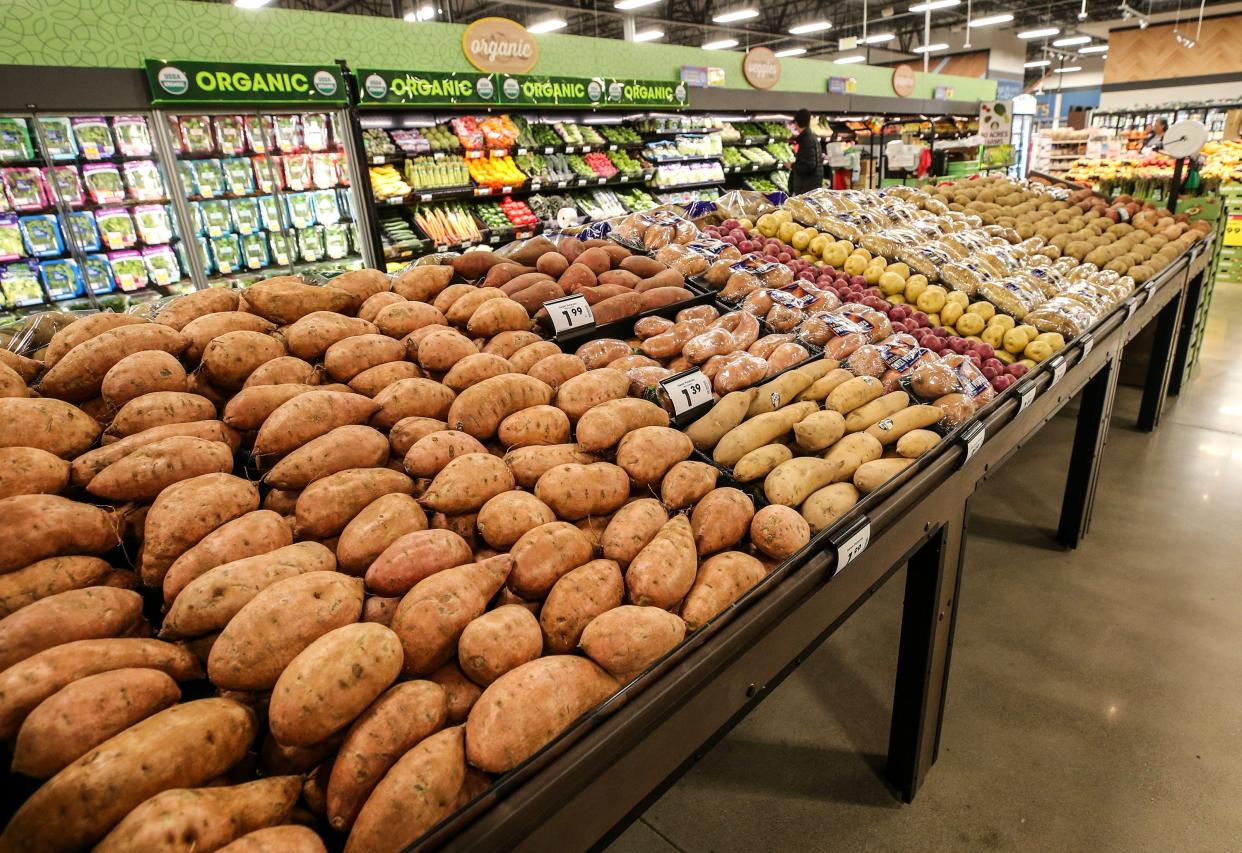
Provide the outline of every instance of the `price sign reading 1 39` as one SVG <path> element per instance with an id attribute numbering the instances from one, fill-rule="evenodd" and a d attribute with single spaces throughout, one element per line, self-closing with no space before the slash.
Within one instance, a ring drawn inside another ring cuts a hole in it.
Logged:
<path id="1" fill-rule="evenodd" d="M 584 295 L 580 294 L 574 294 L 569 296 L 549 301 L 544 304 L 552 322 L 555 334 L 560 335 L 592 327 L 595 321 L 591 308 Z"/>
<path id="2" fill-rule="evenodd" d="M 712 384 L 698 368 L 686 372 L 660 381 L 673 407 L 674 416 L 680 416 L 712 401 Z"/>

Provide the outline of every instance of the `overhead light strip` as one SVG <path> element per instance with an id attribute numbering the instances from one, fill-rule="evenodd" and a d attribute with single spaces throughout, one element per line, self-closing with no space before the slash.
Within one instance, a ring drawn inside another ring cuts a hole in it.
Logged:
<path id="1" fill-rule="evenodd" d="M 790 28 L 789 33 L 796 35 L 803 35 L 827 30 L 832 28 L 833 24 L 829 21 L 825 20 L 821 20 L 797 25 Z"/>

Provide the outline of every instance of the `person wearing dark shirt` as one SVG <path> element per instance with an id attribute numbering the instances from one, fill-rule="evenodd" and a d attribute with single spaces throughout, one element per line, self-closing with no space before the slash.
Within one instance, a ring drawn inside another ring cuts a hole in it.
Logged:
<path id="1" fill-rule="evenodd" d="M 1164 117 L 1158 117 L 1152 124 L 1147 135 L 1142 144 L 1142 149 L 1157 151 L 1163 149 L 1163 138 L 1168 128 L 1168 122 Z"/>
<path id="2" fill-rule="evenodd" d="M 794 119 L 797 130 L 795 141 L 797 150 L 789 181 L 789 195 L 797 195 L 821 187 L 823 176 L 823 162 L 818 139 L 810 129 L 811 117 L 809 110 L 804 108 L 797 111 Z"/>

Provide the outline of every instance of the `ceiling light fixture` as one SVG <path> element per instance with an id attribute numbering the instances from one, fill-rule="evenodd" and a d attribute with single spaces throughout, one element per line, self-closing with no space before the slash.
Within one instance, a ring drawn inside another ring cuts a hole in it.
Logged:
<path id="1" fill-rule="evenodd" d="M 922 54 L 934 52 L 946 49 L 950 46 L 946 43 L 937 43 L 929 45 L 923 45 L 912 48 L 912 52 L 918 54 Z"/>
<path id="2" fill-rule="evenodd" d="M 1089 17 L 1087 9 L 1087 0 L 1082 0 L 1081 5 L 1080 12 L 1078 13 L 1077 18 L 1080 21 L 1085 21 Z"/>
<path id="3" fill-rule="evenodd" d="M 553 17 L 540 20 L 527 25 L 528 32 L 537 34 L 550 32 L 562 29 L 566 27 L 567 23 L 564 19 Z"/>
<path id="4" fill-rule="evenodd" d="M 1085 35 L 1077 35 L 1058 39 L 1052 42 L 1053 47 L 1069 47 L 1087 44 L 1091 43 L 1092 37 Z"/>
<path id="5" fill-rule="evenodd" d="M 1051 65 L 1051 61 L 1046 59 L 1027 62 L 1024 64 L 1023 68 L 1041 68 Z"/>
<path id="6" fill-rule="evenodd" d="M 794 47 L 777 51 L 773 54 L 777 57 L 787 57 L 803 55 L 807 53 L 807 49 L 802 47 Z"/>
<path id="7" fill-rule="evenodd" d="M 647 6 L 661 1 L 659 0 L 618 0 L 614 4 L 614 8 L 618 10 L 630 10 Z"/>
<path id="8" fill-rule="evenodd" d="M 968 27 L 972 28 L 985 27 L 1010 22 L 1014 20 L 1014 14 L 1004 13 L 979 18 L 972 20 L 968 23 Z"/>
<path id="9" fill-rule="evenodd" d="M 872 44 L 879 44 L 886 43 L 895 39 L 897 37 L 892 33 L 882 33 L 878 34 L 870 35 L 864 38 L 860 39 L 860 43 L 871 45 Z"/>
<path id="10" fill-rule="evenodd" d="M 832 22 L 825 20 L 810 22 L 794 26 L 789 29 L 790 33 L 796 35 L 803 35 L 827 30 L 832 28 Z"/>
<path id="11" fill-rule="evenodd" d="M 1018 38 L 1025 40 L 1048 37 L 1057 35 L 1062 31 L 1058 28 L 1054 27 L 1046 27 L 1018 33 Z"/>
<path id="12" fill-rule="evenodd" d="M 1081 66 L 1069 66 L 1067 67 L 1059 68 L 1056 73 L 1064 74 L 1069 73 L 1078 72 L 1082 70 Z"/>
<path id="13" fill-rule="evenodd" d="M 758 9 L 748 7 L 721 13 L 713 16 L 712 20 L 716 23 L 730 23 L 755 18 L 759 16 Z"/>
<path id="14" fill-rule="evenodd" d="M 959 5 L 962 0 L 925 0 L 925 2 L 918 3 L 909 7 L 909 12 L 924 12 L 953 7 Z"/>
<path id="15" fill-rule="evenodd" d="M 408 22 L 417 22 L 430 20 L 434 18 L 436 14 L 435 7 L 429 3 L 421 6 L 409 12 L 404 15 L 404 20 Z"/>
<path id="16" fill-rule="evenodd" d="M 838 64 L 854 64 L 866 62 L 866 57 L 863 55 L 851 55 L 842 57 L 832 60 L 833 63 Z"/>
<path id="17" fill-rule="evenodd" d="M 726 38 L 705 43 L 701 45 L 702 49 L 709 50 L 715 50 L 731 48 L 737 46 L 739 42 L 735 39 Z"/>
<path id="18" fill-rule="evenodd" d="M 1077 53 L 1086 55 L 1107 53 L 1108 49 L 1107 43 L 1080 48 Z"/>
<path id="19" fill-rule="evenodd" d="M 638 42 L 644 42 L 656 40 L 663 38 L 664 32 L 658 29 L 650 29 L 636 32 L 633 37 L 633 41 Z"/>

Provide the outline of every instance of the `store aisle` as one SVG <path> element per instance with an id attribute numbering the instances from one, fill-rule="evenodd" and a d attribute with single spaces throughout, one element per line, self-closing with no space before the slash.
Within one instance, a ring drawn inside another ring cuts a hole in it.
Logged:
<path id="1" fill-rule="evenodd" d="M 1242 536 L 1242 372 L 1236 367 L 1236 342 L 1242 334 L 1242 285 L 1218 285 L 1201 371 L 1152 436 L 1134 431 L 1138 389 L 1120 389 L 1090 535 L 1077 552 L 1063 552 L 1052 542 L 1073 423 L 1061 417 L 976 494 L 941 754 L 914 806 L 900 806 L 878 776 L 886 748 L 903 574 L 890 583 L 610 848 L 613 853 L 785 850 L 1094 850 L 1237 850 L 1242 824 L 1235 793 L 1242 788 L 1242 705 L 1237 698 L 1242 676 L 1242 579 L 1237 570 Z"/>

